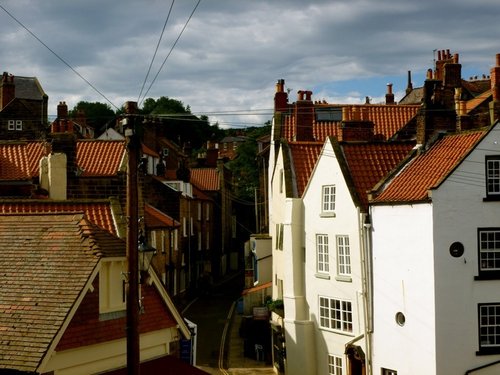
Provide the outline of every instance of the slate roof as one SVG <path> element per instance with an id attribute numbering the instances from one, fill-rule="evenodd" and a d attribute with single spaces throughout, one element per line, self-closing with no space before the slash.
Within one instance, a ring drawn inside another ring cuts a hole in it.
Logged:
<path id="1" fill-rule="evenodd" d="M 372 143 L 342 143 L 341 146 L 358 199 L 363 209 L 366 209 L 368 205 L 368 197 L 367 192 L 373 188 L 376 184 L 398 165 L 410 152 L 414 146 L 414 142 L 374 142 Z"/>
<path id="2" fill-rule="evenodd" d="M 102 177 L 107 176 L 112 176 L 116 175 L 120 168 L 126 153 L 125 142 L 121 140 L 79 140 L 76 145 L 76 162 L 79 168 L 83 169 L 83 174 L 81 175 L 85 177 L 94 176 L 98 176 Z"/>
<path id="3" fill-rule="evenodd" d="M 323 142 L 289 142 L 288 145 L 291 155 L 291 164 L 294 170 L 296 180 L 298 197 L 301 197 L 310 178 L 315 165 L 323 146 Z"/>
<path id="4" fill-rule="evenodd" d="M 15 92 L 15 97 L 21 99 L 38 100 L 42 100 L 46 95 L 36 77 L 30 77 L 14 76 Z"/>
<path id="5" fill-rule="evenodd" d="M 409 162 L 401 172 L 392 180 L 388 184 L 385 188 L 372 202 L 377 203 L 401 203 L 429 201 L 428 190 L 437 187 L 458 165 L 469 153 L 486 133 L 485 129 L 445 136 L 432 145 L 427 151 L 421 153 Z"/>
<path id="6" fill-rule="evenodd" d="M 124 242 L 101 231 L 87 221 L 83 214 L 43 214 L 5 215 L 0 213 L 0 268 L 1 272 L 0 285 L 0 369 L 5 369 L 29 372 L 36 372 L 41 362 L 55 344 L 56 336 L 69 316 L 94 271 L 103 252 L 118 247 L 125 248 Z M 102 238 L 97 240 L 96 233 Z"/>
<path id="7" fill-rule="evenodd" d="M 112 234 L 117 233 L 111 208 L 111 203 L 109 200 L 91 201 L 63 201 L 41 200 L 5 200 L 0 202 L 0 214 L 48 213 L 85 213 L 89 220 L 99 227 Z"/>
<path id="8" fill-rule="evenodd" d="M 190 179 L 192 183 L 204 191 L 216 191 L 220 190 L 220 180 L 218 170 L 215 168 L 194 168 L 190 170 Z"/>

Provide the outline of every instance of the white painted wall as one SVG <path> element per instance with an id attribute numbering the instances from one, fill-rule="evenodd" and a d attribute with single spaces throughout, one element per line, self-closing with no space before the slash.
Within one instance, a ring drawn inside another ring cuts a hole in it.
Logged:
<path id="1" fill-rule="evenodd" d="M 433 223 L 431 204 L 417 204 L 413 205 L 389 206 L 372 206 L 373 230 L 372 234 L 373 250 L 374 299 L 373 374 L 381 374 L 381 367 L 395 370 L 400 374 L 449 374 L 436 371 L 435 316 Z M 395 315 L 402 311 L 406 319 L 404 326 L 396 324 Z"/>
<path id="2" fill-rule="evenodd" d="M 318 374 L 328 373 L 328 353 L 343 357 L 344 372 L 346 369 L 347 359 L 344 355 L 346 344 L 360 335 L 364 333 L 364 306 L 362 296 L 360 251 L 361 251 L 359 212 L 353 201 L 330 142 L 327 140 L 312 175 L 303 197 L 304 207 L 304 242 L 306 258 L 305 267 L 305 281 L 306 299 L 310 314 L 310 319 L 314 322 L 317 371 Z M 346 300 L 352 302 L 353 324 L 353 332 L 349 334 L 329 331 L 319 327 L 319 296 L 324 296 Z M 350 279 L 342 278 L 337 275 L 336 235 L 349 235 L 352 273 Z M 329 273 L 320 277 L 317 272 L 316 260 L 316 234 L 327 234 L 329 241 Z M 336 185 L 336 204 L 335 217 L 321 217 L 322 185 Z M 364 338 L 355 342 L 367 353 Z"/>
<path id="3" fill-rule="evenodd" d="M 436 327 L 436 357 L 438 374 L 462 374 L 473 368 L 500 360 L 500 355 L 475 355 L 479 348 L 478 325 L 478 303 L 500 302 L 500 280 L 473 280 L 478 274 L 478 228 L 500 227 L 500 202 L 482 201 L 486 195 L 485 180 L 485 155 L 500 155 L 500 137 L 494 129 L 459 166 L 447 180 L 436 190 L 432 191 L 434 212 L 435 252 Z M 466 247 L 463 257 L 455 258 L 450 255 L 449 248 L 452 242 L 460 241 Z M 487 373 L 486 369 L 479 373 Z"/>

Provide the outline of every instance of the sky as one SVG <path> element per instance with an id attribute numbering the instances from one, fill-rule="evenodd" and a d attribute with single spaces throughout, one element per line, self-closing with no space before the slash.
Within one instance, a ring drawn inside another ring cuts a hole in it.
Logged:
<path id="1" fill-rule="evenodd" d="M 57 104 L 65 100 L 70 110 L 80 101 L 108 103 L 112 109 L 121 107 L 126 101 L 137 101 L 164 96 L 182 101 L 195 114 L 208 116 L 211 123 L 218 122 L 221 127 L 237 128 L 261 125 L 272 118 L 273 99 L 277 80 L 284 79 L 292 103 L 298 90 L 312 90 L 314 99 L 334 103 L 364 103 L 367 96 L 375 103 L 384 101 L 387 83 L 392 83 L 396 100 L 402 99 L 407 83 L 408 71 L 412 72 L 413 87 L 422 87 L 426 70 L 433 67 L 437 49 L 459 54 L 463 77 L 489 75 L 500 47 L 500 29 L 498 25 L 500 0 L 241 0 L 159 0 L 0 0 L 0 69 L 16 76 L 37 77 L 49 99 L 49 115 L 55 115 Z"/>

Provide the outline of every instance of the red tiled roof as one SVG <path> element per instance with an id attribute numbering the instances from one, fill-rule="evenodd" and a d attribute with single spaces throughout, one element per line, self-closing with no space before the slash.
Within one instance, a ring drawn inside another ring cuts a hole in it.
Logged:
<path id="1" fill-rule="evenodd" d="M 323 142 L 290 142 L 289 146 L 291 153 L 292 163 L 295 173 L 297 185 L 297 190 L 299 197 L 301 197 L 310 178 L 313 169 L 317 161 L 323 145 Z"/>
<path id="2" fill-rule="evenodd" d="M 487 90 L 473 99 L 467 101 L 466 104 L 466 109 L 467 113 L 474 109 L 481 104 L 486 100 L 492 96 L 492 94 L 491 90 Z"/>
<path id="3" fill-rule="evenodd" d="M 145 222 L 147 227 L 150 228 L 179 227 L 180 223 L 168 215 L 148 204 L 146 204 L 144 208 L 145 210 Z"/>
<path id="4" fill-rule="evenodd" d="M 96 203 L 88 202 L 74 202 L 68 201 L 56 202 L 48 200 L 46 201 L 43 200 L 31 201 L 26 200 L 22 201 L 5 200 L 0 202 L 0 214 L 43 213 L 73 213 L 84 212 L 89 221 L 101 228 L 113 234 L 117 233 L 115 226 L 110 203 L 109 201 Z"/>
<path id="5" fill-rule="evenodd" d="M 0 145 L 0 180 L 25 180 L 30 179 L 31 175 L 30 174 L 26 144 L 22 143 L 9 143 Z"/>
<path id="6" fill-rule="evenodd" d="M 482 130 L 445 136 L 434 144 L 430 149 L 414 158 L 399 175 L 394 178 L 380 195 L 373 200 L 373 202 L 401 202 L 424 201 L 428 199 L 428 190 L 437 187 L 440 182 L 454 169 L 473 148 L 484 135 L 486 131 Z"/>
<path id="7" fill-rule="evenodd" d="M 219 174 L 216 168 L 196 168 L 190 169 L 191 175 L 190 173 L 191 182 L 202 190 L 207 191 L 216 191 L 220 190 L 220 183 Z"/>
<path id="8" fill-rule="evenodd" d="M 2 247 L 0 254 L 0 267 L 2 274 L 0 281 L 0 329 L 1 333 L 0 348 L 0 369 L 30 373 L 37 373 L 40 365 L 50 348 L 98 263 L 101 250 L 99 243 L 93 239 L 92 232 L 83 230 L 85 220 L 82 215 L 61 215 L 0 215 L 0 243 Z"/>
<path id="9" fill-rule="evenodd" d="M 120 167 L 126 151 L 125 146 L 125 142 L 121 140 L 78 140 L 76 148 L 76 162 L 79 168 L 83 169 L 83 173 L 82 176 L 112 176 L 116 175 Z"/>
<path id="10" fill-rule="evenodd" d="M 358 105 L 350 104 L 346 105 L 320 104 L 315 107 L 324 108 L 333 107 L 342 108 L 348 112 L 352 112 L 356 108 L 360 113 L 364 110 L 366 118 L 374 123 L 374 135 L 381 135 L 384 140 L 388 140 L 392 137 L 410 121 L 416 114 L 421 105 L 401 105 L 369 104 Z M 314 121 L 313 126 L 312 133 L 315 140 L 323 143 L 328 136 L 333 136 L 340 139 L 341 135 L 341 121 L 322 121 L 318 122 Z M 284 119 L 284 124 L 281 137 L 289 141 L 293 141 L 295 137 L 294 131 L 295 117 L 287 114 Z"/>
<path id="11" fill-rule="evenodd" d="M 50 152 L 50 144 L 42 141 L 29 141 L 26 145 L 29 166 L 30 176 L 39 176 L 39 170 L 40 160 Z"/>
<path id="12" fill-rule="evenodd" d="M 367 192 L 371 189 L 406 157 L 414 146 L 413 142 L 405 142 L 403 143 L 397 142 L 386 143 L 378 142 L 376 143 L 346 143 L 341 145 L 354 185 L 355 189 L 363 207 L 366 209 L 368 202 Z"/>

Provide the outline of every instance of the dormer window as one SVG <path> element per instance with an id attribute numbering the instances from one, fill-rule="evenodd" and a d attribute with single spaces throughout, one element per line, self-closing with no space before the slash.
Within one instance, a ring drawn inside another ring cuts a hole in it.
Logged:
<path id="1" fill-rule="evenodd" d="M 486 189 L 487 199 L 496 199 L 500 200 L 500 156 L 486 156 Z"/>
<path id="2" fill-rule="evenodd" d="M 99 274 L 99 310 L 101 320 L 113 319 L 121 316 L 125 313 L 126 307 L 126 303 L 125 280 L 123 275 L 126 274 L 127 268 L 126 260 L 103 260 Z"/>

